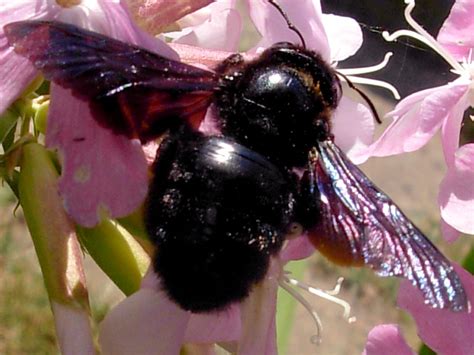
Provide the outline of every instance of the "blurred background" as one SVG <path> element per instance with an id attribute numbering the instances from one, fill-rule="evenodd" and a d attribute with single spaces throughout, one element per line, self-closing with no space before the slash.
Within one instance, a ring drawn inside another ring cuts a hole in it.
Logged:
<path id="1" fill-rule="evenodd" d="M 302 279 L 310 285 L 323 289 L 332 289 L 339 276 L 345 276 L 345 281 L 340 296 L 352 305 L 352 313 L 358 320 L 350 325 L 342 317 L 342 308 L 311 295 L 304 295 L 319 314 L 324 328 L 322 345 L 311 344 L 310 338 L 315 332 L 315 326 L 303 307 L 296 305 L 293 325 L 288 323 L 284 335 L 288 354 L 360 354 L 364 347 L 369 330 L 380 323 L 399 323 L 410 345 L 415 349 L 420 348 L 413 321 L 396 307 L 397 280 L 377 278 L 370 270 L 339 268 L 327 261 L 321 255 L 315 254 L 306 262 Z M 0 186 L 0 354 L 57 354 L 52 316 L 33 246 L 23 221 L 21 209 L 16 209 L 14 196 L 7 186 Z M 392 31 L 408 27 L 403 17 L 404 4 L 403 0 L 322 0 L 323 12 L 351 16 L 361 24 L 364 35 L 364 45 L 357 55 L 339 65 L 343 68 L 367 66 L 380 62 L 387 50 L 395 53 L 387 67 L 382 71 L 376 73 L 371 77 L 390 82 L 397 87 L 403 97 L 413 92 L 445 83 L 454 78 L 445 62 L 421 44 L 405 40 L 389 44 L 382 39 L 381 32 L 385 30 Z M 419 151 L 401 156 L 371 159 L 361 167 L 367 175 L 400 206 L 405 213 L 421 228 L 448 257 L 460 261 L 470 248 L 469 241 L 463 239 L 449 246 L 441 240 L 437 199 L 438 186 L 446 170 L 438 137 Z M 87 275 L 94 317 L 98 322 L 112 306 L 124 297 L 86 255 Z M 413 16 L 431 33 L 435 36 L 447 16 L 453 0 L 418 0 Z M 373 100 L 381 116 L 392 109 L 395 102 L 388 92 L 363 88 Z M 466 117 L 462 139 L 473 141 L 474 125 Z M 378 135 L 388 124 L 387 120 L 376 129 Z M 251 28 L 246 28 L 249 37 L 255 35 Z M 302 265 L 293 265 L 292 268 L 301 269 Z"/>

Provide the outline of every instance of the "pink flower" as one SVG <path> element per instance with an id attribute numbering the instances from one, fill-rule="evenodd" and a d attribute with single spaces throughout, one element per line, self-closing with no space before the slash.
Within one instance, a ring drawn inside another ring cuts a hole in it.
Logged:
<path id="1" fill-rule="evenodd" d="M 461 159 L 465 161 L 470 159 L 471 150 L 467 148 L 461 152 L 457 152 L 462 119 L 465 110 L 474 105 L 474 64 L 472 55 L 474 47 L 472 37 L 473 26 L 472 17 L 474 10 L 474 0 L 459 0 L 455 2 L 448 17 L 440 31 L 437 41 L 410 17 L 416 2 L 410 0 L 406 9 L 405 14 L 407 21 L 416 32 L 403 30 L 384 37 L 390 41 L 402 36 L 413 37 L 429 46 L 434 50 L 452 66 L 452 72 L 460 76 L 455 80 L 445 85 L 417 92 L 403 99 L 389 115 L 394 120 L 382 135 L 368 150 L 368 154 L 375 156 L 385 156 L 414 151 L 425 145 L 437 131 L 441 130 L 444 155 L 449 170 L 441 188 L 439 199 L 441 206 L 442 217 L 447 224 L 443 226 L 445 236 L 452 241 L 458 233 L 453 229 L 474 235 L 474 224 L 471 219 L 474 208 L 473 187 L 458 170 L 465 163 L 455 161 Z M 460 203 L 452 203 L 456 196 L 446 196 L 456 189 L 456 195 L 461 195 L 463 211 L 459 209 Z M 471 167 L 461 168 L 464 172 L 473 168 Z M 465 182 L 464 188 L 460 186 Z"/>
<path id="2" fill-rule="evenodd" d="M 399 292 L 398 301 L 399 306 L 413 316 L 417 324 L 419 337 L 432 349 L 439 354 L 450 355 L 471 355 L 474 348 L 474 312 L 466 313 L 455 313 L 448 310 L 433 309 L 426 305 L 420 292 L 407 282 L 402 282 Z M 397 326 L 393 325 L 378 325 L 369 334 L 364 354 L 368 355 L 383 354 L 413 354 L 401 335 Z M 453 265 L 462 281 L 469 300 L 473 305 L 474 299 L 474 277 L 458 265 Z"/>
<path id="3" fill-rule="evenodd" d="M 139 142 L 116 135 L 98 125 L 89 112 L 88 104 L 75 98 L 65 89 L 52 85 L 51 94 L 51 103 L 46 138 L 48 147 L 57 148 L 63 161 L 62 176 L 59 187 L 67 211 L 77 223 L 89 227 L 97 224 L 103 216 L 119 217 L 132 213 L 143 201 L 147 192 L 147 164 Z M 112 37 L 138 44 L 167 56 L 177 56 L 166 45 L 138 30 L 132 22 L 126 9 L 121 5 L 119 0 L 57 1 L 39 1 L 22 0 L 13 2 L 6 2 L 0 6 L 0 74 L 3 79 L 0 85 L 0 95 L 2 99 L 0 106 L 0 112 L 4 111 L 21 93 L 33 78 L 38 74 L 28 60 L 14 53 L 12 48 L 8 46 L 3 30 L 5 24 L 19 20 L 34 19 L 55 20 L 70 23 L 105 34 Z"/>
<path id="4" fill-rule="evenodd" d="M 448 171 L 440 185 L 440 189 L 438 197 L 441 213 L 441 217 L 449 224 L 444 231 L 444 235 L 448 240 L 452 240 L 458 233 L 457 231 L 468 234 L 474 234 L 474 144 L 466 144 L 458 149 L 455 154 L 454 162 L 448 169 Z M 451 226 L 455 231 L 454 236 L 447 229 Z"/>

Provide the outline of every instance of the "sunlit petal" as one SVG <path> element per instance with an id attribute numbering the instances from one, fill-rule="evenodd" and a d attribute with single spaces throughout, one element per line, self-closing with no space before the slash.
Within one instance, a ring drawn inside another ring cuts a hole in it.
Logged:
<path id="1" fill-rule="evenodd" d="M 455 82 L 447 85 L 422 91 L 409 96 L 398 104 L 394 110 L 387 116 L 394 117 L 393 121 L 378 140 L 369 148 L 371 155 L 376 156 L 386 156 L 414 151 L 420 148 L 427 143 L 440 127 L 450 114 L 452 109 L 456 106 L 468 89 L 467 84 Z"/>
<path id="2" fill-rule="evenodd" d="M 191 314 L 183 310 L 167 298 L 164 293 L 149 289 L 142 289 L 123 301 L 109 312 L 100 325 L 100 331 L 99 342 L 101 346 L 102 353 L 106 355 L 127 355 L 132 354 L 137 355 L 160 354 L 178 354 L 184 339 L 184 333 Z"/>
<path id="3" fill-rule="evenodd" d="M 298 29 L 301 33 L 305 41 L 308 48 L 314 50 L 329 62 L 331 58 L 328 40 L 325 31 L 321 15 L 321 8 L 319 0 L 301 0 L 297 1 L 287 0 L 282 0 L 277 2 L 287 14 L 290 20 Z M 301 44 L 301 41 L 295 33 L 289 29 L 287 24 L 281 14 L 265 0 L 247 0 L 250 16 L 257 29 L 262 36 L 262 39 L 254 49 L 266 48 L 277 42 L 288 42 Z"/>
<path id="4" fill-rule="evenodd" d="M 150 33 L 155 35 L 161 32 L 168 26 L 186 15 L 191 13 L 213 2 L 213 0 L 178 0 L 174 1 L 164 0 L 125 0 L 131 12 L 133 17 L 140 27 Z"/>
<path id="5" fill-rule="evenodd" d="M 359 24 L 353 19 L 349 17 L 333 15 L 331 14 L 323 14 L 322 19 L 325 31 L 329 39 L 329 43 L 331 56 L 331 62 L 335 62 L 342 61 L 355 54 L 362 45 L 363 40 L 362 31 Z"/>
<path id="6" fill-rule="evenodd" d="M 238 50 L 238 46 L 240 39 L 242 27 L 241 17 L 238 11 L 233 8 L 233 1 L 226 0 L 214 3 L 197 12 L 206 11 L 207 15 L 205 19 L 201 22 L 185 28 L 181 31 L 172 33 L 166 33 L 167 36 L 173 38 L 173 42 L 183 44 L 197 46 L 201 48 L 205 48 L 235 52 Z"/>
<path id="7" fill-rule="evenodd" d="M 468 107 L 469 84 L 467 83 L 463 86 L 458 87 L 456 93 L 452 90 L 454 95 L 459 95 L 465 92 L 451 107 L 447 107 L 449 115 L 443 123 L 441 131 L 442 135 L 442 141 L 444 156 L 448 167 L 454 163 L 454 159 L 455 153 L 459 146 L 460 133 L 464 112 Z M 461 78 L 457 81 L 463 81 Z"/>
<path id="8" fill-rule="evenodd" d="M 60 192 L 64 198 L 66 210 L 79 224 L 90 227 L 98 223 L 102 217 L 107 215 L 116 217 L 128 215 L 136 209 L 143 201 L 147 192 L 147 163 L 139 142 L 118 135 L 100 126 L 92 117 L 89 110 L 88 104 L 75 98 L 66 90 L 53 86 L 52 93 L 54 99 L 51 103 L 47 131 L 47 143 L 49 147 L 57 148 L 63 158 L 63 169 L 60 184 Z"/>
<path id="9" fill-rule="evenodd" d="M 448 17 L 441 28 L 438 35 L 437 40 L 445 49 L 449 51 L 452 56 L 459 61 L 468 57 L 469 53 L 474 47 L 474 23 L 473 19 L 474 9 L 474 1 L 470 0 L 458 0 L 455 1 Z"/>
<path id="10" fill-rule="evenodd" d="M 440 190 L 438 199 L 440 206 L 442 218 L 452 227 L 461 232 L 468 234 L 474 234 L 474 144 L 468 144 L 463 146 L 456 152 L 453 166 L 448 167 L 448 171 L 440 186 Z"/>
<path id="11" fill-rule="evenodd" d="M 38 74 L 28 60 L 14 53 L 13 49 L 9 47 L 3 30 L 3 26 L 14 21 L 30 19 L 43 19 L 53 17 L 59 9 L 51 6 L 45 1 L 39 3 L 31 0 L 20 0 L 16 1 L 2 1 L 0 4 L 0 76 L 3 80 L 0 80 L 0 114 L 6 110 L 15 99 L 17 99 L 26 87 L 34 78 Z"/>
<path id="12" fill-rule="evenodd" d="M 347 97 L 343 96 L 333 116 L 333 132 L 335 137 L 335 141 L 339 146 L 349 157 L 354 163 L 358 164 L 363 163 L 368 157 L 367 152 L 369 145 L 373 142 L 374 126 L 374 120 L 371 111 L 364 105 L 353 101 Z"/>

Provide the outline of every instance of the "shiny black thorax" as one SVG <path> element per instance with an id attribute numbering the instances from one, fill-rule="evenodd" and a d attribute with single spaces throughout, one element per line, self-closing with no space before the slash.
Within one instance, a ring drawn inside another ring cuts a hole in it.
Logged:
<path id="1" fill-rule="evenodd" d="M 260 155 L 229 138 L 219 137 L 206 137 L 200 133 L 172 134 L 160 147 L 154 170 L 154 178 L 150 188 L 146 212 L 147 229 L 157 249 L 154 265 L 170 297 L 175 300 L 185 309 L 196 311 L 208 311 L 222 308 L 247 296 L 252 286 L 263 278 L 268 268 L 270 257 L 280 250 L 289 224 L 292 218 L 294 199 L 294 183 L 290 174 L 284 169 L 279 168 Z"/>
<path id="2" fill-rule="evenodd" d="M 223 134 L 234 138 L 241 143 L 265 156 L 270 160 L 288 167 L 304 167 L 307 162 L 308 151 L 319 141 L 327 139 L 330 132 L 330 118 L 339 101 L 340 85 L 334 70 L 315 53 L 288 43 L 279 43 L 266 50 L 259 58 L 251 62 L 245 62 L 240 55 L 231 56 L 217 69 L 221 76 L 222 88 L 216 93 L 216 107 L 221 120 Z"/>

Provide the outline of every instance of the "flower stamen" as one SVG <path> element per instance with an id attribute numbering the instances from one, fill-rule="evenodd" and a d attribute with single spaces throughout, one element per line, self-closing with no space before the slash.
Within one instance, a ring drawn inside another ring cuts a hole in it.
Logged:
<path id="1" fill-rule="evenodd" d="M 335 296 L 339 294 L 341 289 L 344 278 L 343 277 L 339 277 L 336 281 L 336 284 L 332 290 L 327 290 L 325 291 L 327 294 Z"/>
<path id="2" fill-rule="evenodd" d="M 321 336 L 323 328 L 321 321 L 318 314 L 311 306 L 307 300 L 300 294 L 288 285 L 287 282 L 288 278 L 286 277 L 281 281 L 279 281 L 279 285 L 299 302 L 308 312 L 315 323 L 317 328 L 316 334 L 311 337 L 311 342 L 314 344 L 320 344 L 322 341 L 322 336 Z"/>
<path id="3" fill-rule="evenodd" d="M 340 284 L 343 280 L 339 278 L 336 285 L 334 289 L 328 292 L 317 288 L 312 287 L 298 280 L 286 277 L 284 280 L 290 284 L 305 290 L 310 293 L 332 302 L 338 304 L 344 309 L 343 314 L 344 319 L 346 319 L 348 323 L 352 323 L 356 321 L 356 317 L 351 315 L 351 305 L 346 301 L 334 296 L 334 294 L 338 294 L 340 290 Z"/>
<path id="4" fill-rule="evenodd" d="M 395 99 L 400 100 L 401 98 L 400 94 L 399 94 L 397 89 L 392 85 L 386 82 L 380 80 L 365 78 L 353 76 L 348 75 L 347 77 L 354 83 L 358 83 L 359 84 L 375 86 L 384 88 L 390 91 L 394 97 Z M 341 69 L 340 72 L 344 74 L 344 73 Z"/>
<path id="5" fill-rule="evenodd" d="M 385 40 L 390 42 L 394 41 L 400 37 L 404 36 L 413 38 L 423 43 L 432 49 L 436 52 L 449 64 L 457 71 L 463 71 L 462 66 L 419 24 L 415 21 L 411 14 L 415 6 L 415 0 L 405 0 L 406 6 L 404 13 L 405 18 L 407 22 L 415 31 L 407 30 L 402 30 L 396 31 L 391 34 L 387 31 L 383 31 L 382 35 Z"/>
<path id="6" fill-rule="evenodd" d="M 387 52 L 385 55 L 383 60 L 379 63 L 371 66 L 358 68 L 342 69 L 337 69 L 342 72 L 344 73 L 342 74 L 349 75 L 357 75 L 370 73 L 378 71 L 384 68 L 388 63 L 393 54 L 393 52 Z"/>
<path id="7" fill-rule="evenodd" d="M 392 85 L 386 82 L 380 80 L 364 78 L 356 76 L 354 75 L 358 75 L 370 73 L 383 69 L 389 62 L 390 58 L 393 54 L 392 52 L 387 52 L 381 62 L 375 65 L 366 67 L 345 69 L 338 69 L 338 72 L 342 74 L 340 78 L 341 80 L 345 81 L 344 75 L 345 76 L 350 79 L 353 83 L 357 83 L 361 84 L 374 86 L 381 87 L 390 91 L 395 99 L 399 100 L 401 98 L 396 88 Z"/>

